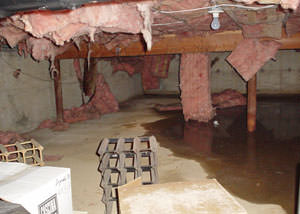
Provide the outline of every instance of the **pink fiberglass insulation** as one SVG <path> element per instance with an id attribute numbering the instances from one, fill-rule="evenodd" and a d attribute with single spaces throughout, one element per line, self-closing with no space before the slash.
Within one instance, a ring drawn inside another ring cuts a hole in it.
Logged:
<path id="1" fill-rule="evenodd" d="M 145 56 L 144 59 L 144 68 L 142 72 L 142 81 L 144 90 L 158 89 L 160 86 L 160 81 L 158 77 L 154 76 L 152 68 L 153 68 L 153 57 L 151 56 Z"/>
<path id="2" fill-rule="evenodd" d="M 161 78 L 167 78 L 168 76 L 168 72 L 169 66 L 171 61 L 174 56 L 172 55 L 154 55 L 156 56 L 151 56 L 152 58 L 151 68 L 153 76 Z"/>
<path id="3" fill-rule="evenodd" d="M 212 96 L 212 105 L 216 108 L 220 109 L 238 106 L 243 106 L 247 104 L 247 99 L 239 92 L 235 90 L 231 89 L 227 89 L 219 93 L 213 93 Z M 179 102 L 175 104 L 155 104 L 154 109 L 160 112 L 167 111 L 178 111 L 182 110 L 182 106 Z"/>
<path id="4" fill-rule="evenodd" d="M 227 57 L 227 61 L 238 71 L 245 81 L 247 81 L 253 77 L 259 70 L 269 59 L 274 58 L 281 44 L 277 42 L 273 41 L 260 41 L 256 39 L 246 39 L 241 41 L 231 54 Z"/>
<path id="5" fill-rule="evenodd" d="M 144 57 L 115 57 L 111 60 L 111 64 L 113 68 L 113 72 L 121 71 L 125 71 L 131 76 L 135 74 L 136 73 L 141 73 L 144 68 Z"/>
<path id="6" fill-rule="evenodd" d="M 154 109 L 158 111 L 158 112 L 173 111 L 181 111 L 182 109 L 182 105 L 179 103 L 175 103 L 177 104 L 156 104 L 154 107 Z"/>
<path id="7" fill-rule="evenodd" d="M 38 129 L 48 128 L 52 128 L 55 127 L 56 123 L 57 122 L 55 122 L 50 119 L 47 119 L 43 121 L 39 124 Z"/>
<path id="8" fill-rule="evenodd" d="M 92 98 L 88 104 L 89 105 L 90 105 L 97 109 L 97 111 L 103 114 L 109 113 L 116 112 L 119 110 L 119 106 L 117 101 L 110 89 L 108 84 L 106 83 L 104 78 L 102 74 L 98 74 L 96 84 L 96 88 L 95 93 Z"/>
<path id="9" fill-rule="evenodd" d="M 43 155 L 43 160 L 47 162 L 52 162 L 61 160 L 64 156 L 65 155 L 60 155 L 56 154 L 58 155 Z"/>
<path id="10" fill-rule="evenodd" d="M 281 38 L 282 30 L 282 22 L 277 22 L 279 23 L 269 24 L 264 24 L 246 25 L 242 25 L 242 29 L 244 38 L 263 38 L 267 37 L 270 38 L 279 39 Z"/>
<path id="11" fill-rule="evenodd" d="M 282 8 L 287 9 L 291 9 L 295 10 L 299 6 L 300 0 L 234 0 L 238 2 L 243 2 L 249 4 L 254 4 L 252 3 L 257 2 L 261 4 L 280 4 Z"/>
<path id="12" fill-rule="evenodd" d="M 111 92 L 109 87 L 107 83 L 106 83 L 102 74 L 97 75 L 96 87 L 95 92 L 88 103 L 80 106 L 81 107 L 74 107 L 70 109 L 64 109 L 64 122 L 69 123 L 73 123 L 87 120 L 100 118 L 100 115 L 118 111 L 119 110 L 119 106 L 117 101 Z M 39 128 L 50 128 L 56 130 L 63 130 L 67 128 L 67 124 L 57 124 L 56 122 L 49 120 L 45 120 L 40 124 Z"/>
<path id="13" fill-rule="evenodd" d="M 71 109 L 64 110 L 64 121 L 68 123 L 72 123 L 85 120 L 98 118 L 103 114 L 114 112 L 118 111 L 119 109 L 118 103 L 117 101 L 111 92 L 109 87 L 107 83 L 106 83 L 102 74 L 98 74 L 97 76 L 96 87 L 95 92 L 91 99 L 88 103 L 83 105 L 79 107 L 75 107 Z"/>
<path id="14" fill-rule="evenodd" d="M 135 67 L 128 63 L 119 63 L 113 64 L 113 63 L 112 61 L 113 71 L 114 73 L 118 71 L 125 71 L 131 76 L 133 76 L 136 72 L 136 71 Z"/>
<path id="15" fill-rule="evenodd" d="M 229 9 L 225 9 L 225 11 L 242 29 L 244 38 L 261 38 L 268 37 L 273 38 L 280 39 L 282 35 L 283 20 L 285 19 L 285 14 L 281 11 L 275 9 L 277 8 L 271 8 L 266 10 L 256 11 L 252 11 L 240 9 L 233 10 Z"/>
<path id="16" fill-rule="evenodd" d="M 31 38 L 31 41 L 27 41 L 29 48 L 29 52 L 34 51 L 33 57 L 37 60 L 42 60 L 52 58 L 57 54 L 60 54 L 59 50 L 66 50 L 58 47 L 67 44 L 73 40 L 76 41 L 80 36 L 87 35 L 90 37 L 90 41 L 94 41 L 95 34 L 108 33 L 143 34 L 148 50 L 151 49 L 152 42 L 151 25 L 153 21 L 152 14 L 150 11 L 153 2 L 148 1 L 139 3 L 137 2 L 112 4 L 90 4 L 73 10 L 55 11 L 31 11 L 24 13 L 19 13 L 10 17 L 0 20 L 0 36 L 4 38 L 11 47 L 15 47 L 18 43 Z M 120 44 L 130 44 L 129 35 L 121 36 L 106 46 L 116 47 L 118 40 Z M 137 36 L 130 35 L 136 40 Z"/>
<path id="17" fill-rule="evenodd" d="M 142 32 L 145 28 L 144 18 L 142 16 L 142 11 L 140 11 L 141 5 L 145 8 L 150 7 L 152 3 L 146 2 L 142 3 L 105 4 L 103 5 L 97 4 L 84 6 L 74 10 L 62 11 L 41 11 L 29 13 L 19 14 L 12 16 L 13 24 L 18 25 L 15 27 L 22 27 L 22 29 L 37 38 L 41 38 L 45 37 L 48 38 L 58 45 L 62 45 L 66 42 L 70 41 L 72 38 L 87 34 L 88 34 L 93 42 L 94 38 L 94 34 L 101 31 L 113 33 L 119 32 L 130 33 L 134 33 L 134 34 Z M 149 22 L 151 22 L 151 17 L 149 17 Z M 23 25 L 18 24 L 22 21 Z"/>
<path id="18" fill-rule="evenodd" d="M 54 59 L 55 56 L 62 53 L 69 48 L 69 45 L 67 44 L 61 47 L 55 45 L 48 39 L 43 38 L 39 39 L 32 37 L 30 37 L 30 38 L 26 40 L 27 51 L 29 51 L 32 55 L 33 58 L 39 61 L 39 60 L 43 60 Z"/>
<path id="19" fill-rule="evenodd" d="M 210 67 L 209 58 L 206 54 L 198 53 L 194 53 L 192 54 L 182 54 L 181 58 L 180 79 L 181 95 L 181 99 L 185 121 L 191 120 L 195 120 L 201 122 L 207 122 L 214 117 L 214 110 L 212 106 L 210 86 Z"/>
<path id="20" fill-rule="evenodd" d="M 47 120 L 42 121 L 38 127 L 38 129 L 49 128 L 56 131 L 61 131 L 65 130 L 69 128 L 69 124 L 68 123 L 60 122 L 53 121 L 49 119 L 45 119 Z"/>
<path id="21" fill-rule="evenodd" d="M 3 145 L 7 144 L 11 144 L 16 142 L 17 141 L 24 141 L 25 139 L 24 137 L 19 134 L 15 132 L 7 131 L 6 132 L 0 131 L 0 144 L 4 144 Z"/>
<path id="22" fill-rule="evenodd" d="M 217 108 L 225 108 L 237 106 L 242 106 L 247 104 L 247 99 L 239 92 L 235 90 L 231 89 L 227 89 L 219 93 L 214 93 L 212 96 L 212 104 Z"/>
<path id="23" fill-rule="evenodd" d="M 148 73 L 144 76 L 146 79 L 153 76 L 155 80 L 157 79 L 154 77 L 163 78 L 167 78 L 168 76 L 168 71 L 170 63 L 174 56 L 175 55 L 152 55 L 154 56 L 132 57 L 126 57 L 114 58 L 110 61 L 113 67 L 113 72 L 121 71 L 125 71 L 131 76 L 136 73 L 137 73 L 143 72 Z M 151 73 L 152 75 L 149 74 Z M 156 85 L 156 81 L 155 82 Z"/>
<path id="24" fill-rule="evenodd" d="M 13 26 L 9 26 L 9 25 L 7 26 L 1 26 L 0 29 L 0 36 L 4 37 L 5 38 L 7 42 L 10 47 L 15 47 L 18 43 L 18 42 L 23 40 L 29 37 L 29 35 L 25 32 L 20 29 L 17 28 Z"/>
<path id="25" fill-rule="evenodd" d="M 300 8 L 297 9 L 297 10 L 290 14 L 289 13 L 289 17 L 286 23 L 286 31 L 288 35 L 289 36 L 290 36 L 296 33 L 300 32 Z"/>
<path id="26" fill-rule="evenodd" d="M 64 110 L 64 122 L 69 123 L 73 123 L 88 120 L 92 119 L 96 119 L 100 118 L 101 114 L 101 113 L 97 111 L 98 110 L 92 107 L 94 106 L 88 105 L 83 105 L 79 107 L 72 107 L 74 108 Z"/>

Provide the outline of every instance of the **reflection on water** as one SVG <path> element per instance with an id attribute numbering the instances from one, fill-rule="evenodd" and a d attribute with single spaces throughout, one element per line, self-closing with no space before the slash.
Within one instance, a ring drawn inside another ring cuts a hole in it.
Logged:
<path id="1" fill-rule="evenodd" d="M 219 110 L 215 119 L 220 125 L 215 127 L 213 123 L 203 123 L 191 122 L 185 123 L 181 113 L 171 113 L 168 118 L 152 123 L 143 125 L 149 133 L 155 135 L 162 146 L 172 149 L 176 155 L 199 161 L 206 170 L 210 177 L 214 177 L 230 192 L 246 200 L 257 203 L 268 203 L 279 204 L 289 213 L 293 213 L 294 205 L 295 180 L 296 166 L 300 161 L 300 103 L 286 100 L 285 101 L 271 100 L 258 102 L 257 130 L 251 134 L 247 133 L 246 124 L 246 108 L 241 107 Z"/>

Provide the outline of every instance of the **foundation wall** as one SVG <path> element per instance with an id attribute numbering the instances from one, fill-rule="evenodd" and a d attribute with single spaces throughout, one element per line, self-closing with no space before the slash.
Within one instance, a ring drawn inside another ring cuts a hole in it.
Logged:
<path id="1" fill-rule="evenodd" d="M 292 50 L 287 51 L 279 51 L 276 55 L 276 61 L 269 60 L 258 73 L 257 78 L 257 94 L 300 94 L 300 53 Z M 213 65 L 211 69 L 211 88 L 212 92 L 219 92 L 225 89 L 230 88 L 237 90 L 243 93 L 246 93 L 246 83 L 232 67 L 225 60 L 230 53 L 229 51 L 224 53 L 210 53 L 210 60 Z M 157 90 L 153 93 L 172 93 L 179 94 L 178 74 L 180 61 L 180 57 L 176 56 L 172 61 L 169 70 L 169 75 L 168 79 L 161 80 L 160 90 Z"/>
<path id="2" fill-rule="evenodd" d="M 48 69 L 49 65 L 49 61 L 43 61 L 39 63 L 34 61 L 30 57 L 24 58 L 19 56 L 14 52 L 0 52 L 0 64 L 1 68 L 0 77 L 0 131 L 11 131 L 24 132 L 29 131 L 37 127 L 41 121 L 49 118 L 54 119 L 56 115 L 55 108 L 55 100 L 53 82 L 50 78 Z M 140 75 L 135 75 L 131 78 L 126 72 L 118 72 L 113 74 L 110 62 L 100 61 L 98 64 L 98 71 L 104 74 L 106 80 L 110 87 L 112 92 L 120 103 L 134 96 L 143 94 Z M 82 102 L 80 88 L 73 67 L 73 60 L 61 60 L 62 81 L 64 108 L 70 108 L 76 106 L 80 106 Z M 21 68 L 21 72 L 17 79 L 13 75 L 14 71 Z"/>

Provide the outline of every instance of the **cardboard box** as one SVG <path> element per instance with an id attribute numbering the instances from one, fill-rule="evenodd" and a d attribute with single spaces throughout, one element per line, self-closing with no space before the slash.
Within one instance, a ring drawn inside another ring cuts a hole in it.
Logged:
<path id="1" fill-rule="evenodd" d="M 0 199 L 21 205 L 32 214 L 72 214 L 72 202 L 70 169 L 66 168 L 50 167 L 35 167 L 21 163 L 5 162 L 0 162 Z"/>

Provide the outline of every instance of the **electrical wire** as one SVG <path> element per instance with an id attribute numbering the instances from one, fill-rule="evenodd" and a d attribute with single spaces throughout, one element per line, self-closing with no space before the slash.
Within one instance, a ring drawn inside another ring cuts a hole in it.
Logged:
<path id="1" fill-rule="evenodd" d="M 21 68 L 18 68 L 15 66 L 11 64 L 4 59 L 2 58 L 4 57 L 0 57 L 0 60 L 6 64 L 12 69 L 17 70 L 19 70 L 19 73 L 29 77 L 36 80 L 46 82 L 53 82 L 53 80 L 51 79 L 45 79 L 29 74 L 24 72 L 19 69 Z M 62 81 L 63 84 L 73 84 L 77 83 L 77 81 Z"/>
<path id="2" fill-rule="evenodd" d="M 274 8 L 278 6 L 276 5 L 270 5 L 257 7 L 241 5 L 237 4 L 217 4 L 213 6 L 210 6 L 198 8 L 187 9 L 181 10 L 172 11 L 158 10 L 158 12 L 165 14 L 179 13 L 192 12 L 201 10 L 205 10 L 212 9 L 218 7 L 234 7 L 243 9 L 252 10 L 256 11 L 265 9 Z"/>

